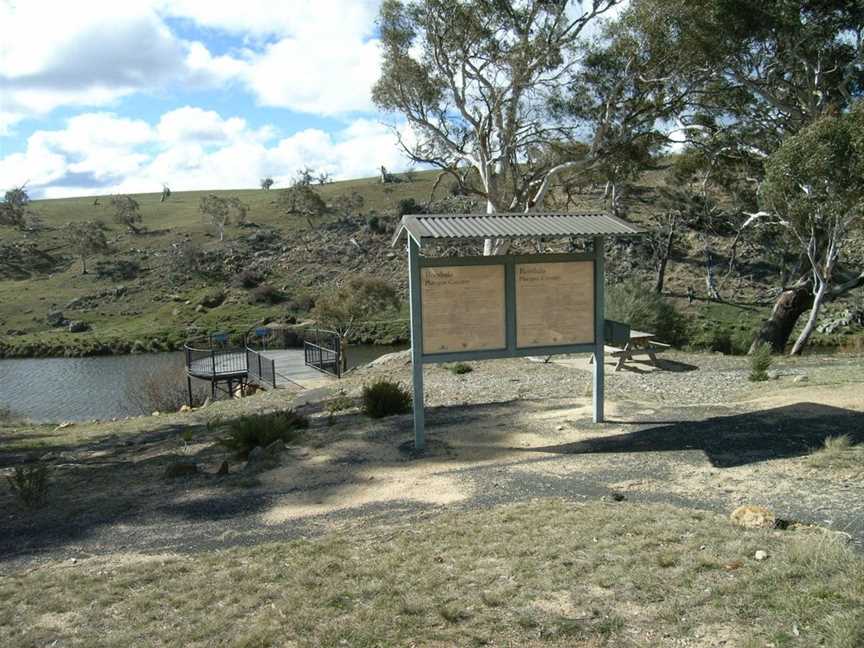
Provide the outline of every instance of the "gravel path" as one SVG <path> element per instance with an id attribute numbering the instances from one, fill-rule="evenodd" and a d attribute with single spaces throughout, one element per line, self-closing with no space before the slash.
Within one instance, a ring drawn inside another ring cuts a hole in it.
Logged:
<path id="1" fill-rule="evenodd" d="M 600 426 L 590 423 L 590 373 L 571 366 L 507 359 L 476 364 L 473 372 L 458 377 L 440 366 L 426 369 L 429 450 L 419 458 L 410 453 L 411 416 L 371 421 L 350 409 L 328 420 L 319 392 L 305 395 L 313 424 L 302 445 L 284 452 L 279 468 L 257 475 L 240 472 L 235 462 L 228 477 L 214 474 L 226 455 L 213 444 L 221 430 L 199 427 L 187 452 L 204 468 L 201 475 L 166 481 L 163 469 L 181 453 L 178 438 L 184 428 L 174 417 L 158 425 L 149 420 L 144 430 L 85 443 L 53 461 L 54 483 L 51 505 L 29 516 L 21 512 L 6 491 L 0 491 L 3 531 L 0 535 L 0 571 L 9 572 L 40 561 L 118 552 L 191 552 L 318 535 L 336 527 L 404 522 L 447 508 L 471 509 L 544 497 L 560 497 L 575 500 L 624 497 L 631 501 L 662 502 L 727 513 L 743 502 L 768 506 L 782 518 L 827 526 L 848 533 L 864 549 L 864 473 L 838 474 L 810 467 L 807 456 L 829 436 L 847 433 L 855 442 L 864 443 L 861 364 L 854 358 L 804 359 L 779 366 L 780 378 L 757 386 L 746 381 L 746 363 L 740 359 L 676 354 L 668 360 L 680 366 L 674 371 L 610 373 L 607 387 L 610 424 Z M 380 375 L 407 381 L 410 367 L 399 356 L 348 377 L 341 385 L 350 395 Z M 258 407 L 279 407 L 279 394 L 262 397 Z M 805 373 L 812 383 L 804 389 L 792 381 Z M 255 410 L 255 398 L 237 405 L 245 412 Z"/>

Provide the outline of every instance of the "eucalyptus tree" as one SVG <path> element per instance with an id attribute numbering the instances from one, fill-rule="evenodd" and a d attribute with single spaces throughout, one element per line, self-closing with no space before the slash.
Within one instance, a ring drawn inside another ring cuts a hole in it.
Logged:
<path id="1" fill-rule="evenodd" d="M 111 197 L 110 203 L 114 211 L 114 219 L 118 224 L 125 225 L 132 233 L 137 234 L 141 233 L 140 225 L 142 221 L 142 217 L 139 203 L 132 196 L 126 195 L 116 195 Z"/>
<path id="2" fill-rule="evenodd" d="M 65 229 L 71 247 L 82 262 L 82 274 L 87 275 L 87 258 L 97 254 L 105 254 L 111 250 L 106 238 L 102 224 L 94 221 L 85 221 L 83 222 L 69 223 Z"/>
<path id="3" fill-rule="evenodd" d="M 223 242 L 225 227 L 230 224 L 241 224 L 245 222 L 248 214 L 249 207 L 236 196 L 222 197 L 215 194 L 209 194 L 200 198 L 199 205 L 199 210 L 206 223 L 215 227 L 219 235 L 219 240 Z"/>
<path id="4" fill-rule="evenodd" d="M 558 144 L 576 139 L 578 126 L 567 114 L 550 109 L 550 101 L 560 96 L 580 66 L 585 50 L 583 36 L 620 0 L 587 0 L 580 2 L 529 0 L 514 3 L 508 0 L 384 0 L 379 19 L 383 52 L 382 73 L 373 90 L 373 99 L 380 109 L 403 114 L 411 128 L 412 138 L 399 138 L 411 160 L 436 167 L 456 180 L 466 193 L 476 195 L 485 201 L 487 214 L 499 211 L 528 211 L 541 204 L 556 175 L 583 162 L 573 157 L 569 148 Z M 505 242 L 487 240 L 483 248 L 486 254 L 504 251 Z"/>
<path id="5" fill-rule="evenodd" d="M 821 0 L 812 3 L 789 0 L 632 0 L 627 11 L 647 48 L 665 47 L 676 50 L 687 64 L 678 72 L 678 82 L 697 88 L 678 117 L 679 137 L 689 144 L 711 144 L 704 150 L 717 178 L 717 164 L 731 163 L 740 174 L 739 187 L 750 184 L 745 194 L 754 195 L 764 177 L 764 163 L 787 137 L 794 135 L 827 113 L 845 113 L 864 91 L 864 0 Z M 780 292 L 769 319 L 761 329 L 755 342 L 783 348 L 799 317 L 810 308 L 816 288 L 806 270 Z M 738 209 L 753 211 L 749 197 Z"/>
<path id="6" fill-rule="evenodd" d="M 800 353 L 813 331 L 823 302 L 840 296 L 864 284 L 864 268 L 843 268 L 844 255 L 854 246 L 860 248 L 864 235 L 861 225 L 864 214 L 864 104 L 858 104 L 849 113 L 838 116 L 825 116 L 797 134 L 786 139 L 766 163 L 766 177 L 759 197 L 764 210 L 751 215 L 751 221 L 774 225 L 784 230 L 808 261 L 807 274 L 812 296 L 805 305 L 809 307 L 810 314 L 792 349 L 791 354 Z M 768 330 L 765 336 L 779 343 L 784 337 L 778 330 Z M 777 343 L 775 350 L 783 350 Z"/>

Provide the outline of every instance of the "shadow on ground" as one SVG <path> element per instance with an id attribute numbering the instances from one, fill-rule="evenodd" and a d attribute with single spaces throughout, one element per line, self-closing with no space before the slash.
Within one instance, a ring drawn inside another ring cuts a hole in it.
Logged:
<path id="1" fill-rule="evenodd" d="M 702 450 L 713 466 L 722 468 L 750 464 L 769 460 L 803 456 L 822 446 L 827 438 L 846 434 L 854 444 L 864 443 L 864 413 L 815 403 L 805 402 L 767 410 L 723 416 L 715 416 L 699 421 L 658 421 L 611 420 L 607 422 L 641 428 L 631 432 L 610 436 L 597 437 L 578 442 L 529 449 L 534 452 L 550 452 L 566 454 L 664 452 L 677 452 L 696 449 Z"/>

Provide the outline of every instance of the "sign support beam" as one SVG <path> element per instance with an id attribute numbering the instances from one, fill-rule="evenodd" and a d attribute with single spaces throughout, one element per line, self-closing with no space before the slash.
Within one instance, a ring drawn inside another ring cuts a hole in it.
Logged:
<path id="1" fill-rule="evenodd" d="M 423 344 L 421 308 L 421 300 L 419 244 L 409 234 L 408 239 L 409 281 L 411 333 L 412 378 L 413 394 L 412 400 L 415 444 L 415 450 L 423 450 L 425 446 L 425 412 L 423 376 Z"/>
<path id="2" fill-rule="evenodd" d="M 593 384 L 592 394 L 593 398 L 593 423 L 602 423 L 605 419 L 604 405 L 605 397 L 604 337 L 605 305 L 605 242 L 603 236 L 597 236 L 593 238 L 594 261 L 594 325 L 595 329 L 594 343 Z"/>

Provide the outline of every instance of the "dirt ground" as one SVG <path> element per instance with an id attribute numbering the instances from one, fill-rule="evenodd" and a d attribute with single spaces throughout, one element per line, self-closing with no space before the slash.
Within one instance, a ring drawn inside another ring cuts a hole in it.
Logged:
<path id="1" fill-rule="evenodd" d="M 859 358 L 810 360 L 779 368 L 777 379 L 758 385 L 746 382 L 746 366 L 722 358 L 676 358 L 672 363 L 708 366 L 715 382 L 712 398 L 675 406 L 653 395 L 650 379 L 668 396 L 672 388 L 684 393 L 700 380 L 699 372 L 667 371 L 610 375 L 606 425 L 592 424 L 590 397 L 579 387 L 591 377 L 584 367 L 519 360 L 477 363 L 474 371 L 458 378 L 443 368 L 428 369 L 428 449 L 420 455 L 413 452 L 410 415 L 371 421 L 354 408 L 328 413 L 327 402 L 336 389 L 297 395 L 251 397 L 239 405 L 217 405 L 191 414 L 145 419 L 118 427 L 105 424 L 77 432 L 72 441 L 52 446 L 49 502 L 35 513 L 22 510 L 5 487 L 0 490 L 3 532 L 0 536 L 0 571 L 16 570 L 41 561 L 109 554 L 187 552 L 301 537 L 388 520 L 422 519 L 444 509 L 482 509 L 552 496 L 580 502 L 608 498 L 725 512 L 745 503 L 766 506 L 780 519 L 823 526 L 846 534 L 864 551 L 864 464 L 817 465 L 811 459 L 827 438 L 848 434 L 852 445 L 864 443 L 864 379 Z M 311 427 L 298 444 L 286 448 L 277 468 L 254 474 L 214 443 L 224 432 L 219 423 L 239 413 L 283 407 L 293 403 L 310 415 Z M 69 431 L 25 428 L 4 430 L 0 441 L 19 443 L 14 451 L 0 453 L 0 471 L 9 474 L 15 465 L 45 453 L 21 445 L 23 436 L 69 435 Z M 351 398 L 367 382 L 382 375 L 400 378 L 405 373 L 404 358 L 396 357 L 363 370 L 338 385 Z M 202 471 L 191 477 L 165 479 L 165 467 L 179 458 L 195 459 Z M 489 391 L 493 385 L 518 385 L 518 393 Z M 229 475 L 216 475 L 222 460 L 229 460 Z"/>

